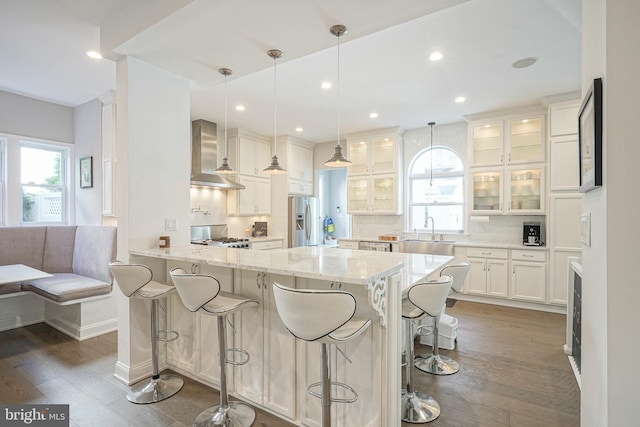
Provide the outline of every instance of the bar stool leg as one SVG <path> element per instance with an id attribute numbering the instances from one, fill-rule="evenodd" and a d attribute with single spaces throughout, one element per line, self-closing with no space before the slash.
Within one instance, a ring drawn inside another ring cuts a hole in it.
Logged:
<path id="1" fill-rule="evenodd" d="M 217 316 L 217 323 L 219 347 L 220 387 L 220 404 L 209 408 L 200 413 L 193 423 L 192 427 L 248 427 L 252 425 L 255 419 L 255 410 L 250 406 L 242 402 L 228 402 L 226 362 L 227 347 L 226 336 L 226 329 L 227 315 Z"/>
<path id="2" fill-rule="evenodd" d="M 439 346 L 438 342 L 439 334 L 439 327 L 440 315 L 434 317 L 433 326 L 432 354 L 426 357 L 422 356 L 415 361 L 415 366 L 422 371 L 425 372 L 436 375 L 450 375 L 459 372 L 459 364 L 454 360 L 446 356 L 441 356 L 439 353 Z"/>
<path id="3" fill-rule="evenodd" d="M 331 427 L 331 406 L 332 402 L 331 397 L 331 378 L 330 355 L 330 345 L 327 343 L 321 343 L 320 353 L 321 361 L 321 370 L 322 392 L 321 400 L 322 410 L 322 427 Z"/>
<path id="4" fill-rule="evenodd" d="M 165 399 L 177 393 L 183 386 L 184 382 L 182 378 L 176 375 L 167 374 L 159 375 L 158 360 L 159 321 L 158 314 L 159 300 L 154 298 L 151 302 L 151 335 L 152 357 L 152 376 L 149 380 L 144 380 L 131 387 L 127 395 L 127 399 L 134 403 L 143 404 L 154 403 Z"/>
<path id="5" fill-rule="evenodd" d="M 402 392 L 400 406 L 402 421 L 412 423 L 426 423 L 435 420 L 440 414 L 440 408 L 438 403 L 430 396 L 424 393 L 414 390 L 413 379 L 414 381 L 414 334 L 413 321 L 409 319 L 405 319 L 406 334 L 406 391 Z"/>

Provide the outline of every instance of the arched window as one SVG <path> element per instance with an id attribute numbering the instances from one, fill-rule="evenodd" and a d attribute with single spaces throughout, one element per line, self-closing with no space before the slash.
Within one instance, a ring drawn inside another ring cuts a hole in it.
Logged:
<path id="1" fill-rule="evenodd" d="M 464 166 L 459 156 L 452 150 L 446 147 L 437 146 L 421 151 L 414 159 L 409 169 L 409 212 L 408 225 L 410 230 L 426 230 L 431 231 L 431 224 L 427 225 L 427 217 L 433 217 L 435 230 L 440 233 L 458 233 L 463 230 L 464 218 Z"/>

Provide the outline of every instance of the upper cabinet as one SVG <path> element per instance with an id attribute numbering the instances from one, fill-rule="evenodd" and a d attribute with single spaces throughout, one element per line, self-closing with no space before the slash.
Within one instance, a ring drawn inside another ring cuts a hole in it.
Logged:
<path id="1" fill-rule="evenodd" d="M 566 191 L 577 192 L 579 188 L 579 155 L 578 132 L 578 113 L 580 105 L 580 100 L 557 103 L 549 105 L 549 162 L 550 168 L 549 187 L 552 192 L 559 191 Z"/>
<path id="2" fill-rule="evenodd" d="M 352 214 L 374 214 L 385 215 L 402 213 L 402 143 L 398 128 L 392 128 L 354 135 L 347 136 L 347 157 L 353 164 L 347 168 L 348 181 L 347 186 L 348 212 Z"/>
<path id="3" fill-rule="evenodd" d="M 288 171 L 288 193 L 294 195 L 313 195 L 314 167 L 313 147 L 312 144 L 292 137 L 280 137 L 278 140 L 278 147 L 282 147 L 281 140 L 286 144 L 287 157 L 286 160 L 286 167 Z"/>
<path id="4" fill-rule="evenodd" d="M 525 163 L 545 161 L 544 114 L 534 114 L 507 118 L 476 121 L 471 122 L 469 128 L 469 150 L 470 167 L 487 166 L 512 165 Z"/>
<path id="5" fill-rule="evenodd" d="M 228 156 L 231 167 L 237 170 L 237 174 L 230 178 L 246 186 L 244 190 L 227 190 L 227 214 L 232 215 L 269 215 L 271 211 L 271 181 L 270 176 L 262 171 L 271 163 L 271 143 L 268 138 L 237 129 L 231 129 L 228 133 Z M 224 157 L 224 140 L 219 146 L 219 157 Z"/>
<path id="6" fill-rule="evenodd" d="M 348 159 L 352 161 L 352 165 L 347 170 L 348 175 L 358 175 L 378 173 L 396 173 L 398 160 L 397 155 L 399 144 L 398 140 L 399 136 L 394 133 L 383 133 L 378 135 L 359 136 L 351 136 L 347 137 L 348 151 Z"/>

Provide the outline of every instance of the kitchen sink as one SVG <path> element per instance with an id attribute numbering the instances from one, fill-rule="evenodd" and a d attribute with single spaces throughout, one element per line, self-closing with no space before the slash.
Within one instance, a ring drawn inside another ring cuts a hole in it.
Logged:
<path id="1" fill-rule="evenodd" d="M 453 256 L 454 254 L 455 241 L 447 240 L 436 241 L 414 240 L 404 240 L 399 242 L 399 251 L 403 253 L 432 254 Z"/>

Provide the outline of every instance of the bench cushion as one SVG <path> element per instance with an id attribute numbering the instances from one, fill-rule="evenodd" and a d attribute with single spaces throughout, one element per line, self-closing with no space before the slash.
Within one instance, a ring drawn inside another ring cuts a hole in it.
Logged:
<path id="1" fill-rule="evenodd" d="M 73 258 L 72 269 L 73 273 L 95 279 L 102 282 L 108 283 L 112 283 L 112 278 L 109 269 L 109 262 L 115 259 L 116 253 L 116 228 L 107 226 L 92 226 L 84 225 L 77 227 L 73 252 Z"/>
<path id="2" fill-rule="evenodd" d="M 6 284 L 0 285 L 0 295 L 2 295 L 21 292 L 21 285 L 16 283 L 9 283 L 11 284 Z"/>
<path id="3" fill-rule="evenodd" d="M 58 303 L 62 303 L 73 300 L 111 293 L 112 284 L 71 273 L 60 273 L 53 276 L 53 277 L 29 281 L 22 285 L 22 291 L 31 291 Z"/>
<path id="4" fill-rule="evenodd" d="M 23 264 L 36 269 L 42 269 L 45 236 L 46 232 L 46 227 L 0 227 L 0 265 Z"/>
<path id="5" fill-rule="evenodd" d="M 42 270 L 52 274 L 55 273 L 72 273 L 73 254 L 76 231 L 77 226 L 51 226 L 47 227 L 44 248 L 43 266 Z"/>

